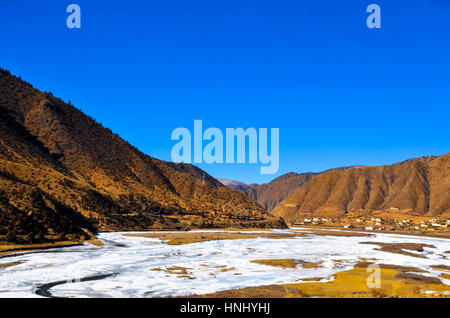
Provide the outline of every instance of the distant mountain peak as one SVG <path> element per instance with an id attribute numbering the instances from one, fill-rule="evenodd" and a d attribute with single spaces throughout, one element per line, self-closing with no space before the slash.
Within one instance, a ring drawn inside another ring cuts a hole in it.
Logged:
<path id="1" fill-rule="evenodd" d="M 233 180 L 221 178 L 216 179 L 221 183 L 226 186 L 235 185 L 247 185 L 244 182 Z"/>
<path id="2" fill-rule="evenodd" d="M 227 179 L 219 179 L 224 185 L 231 189 L 243 192 L 247 196 L 255 200 L 265 208 L 270 211 L 280 202 L 290 194 L 294 190 L 306 182 L 316 174 L 312 173 L 306 173 L 300 174 L 292 172 L 280 176 L 268 183 L 260 185 L 258 184 L 252 184 L 248 185 L 241 182 Z"/>

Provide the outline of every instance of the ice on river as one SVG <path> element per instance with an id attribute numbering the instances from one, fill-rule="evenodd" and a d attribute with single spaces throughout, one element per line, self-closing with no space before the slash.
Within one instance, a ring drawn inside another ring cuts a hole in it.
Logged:
<path id="1" fill-rule="evenodd" d="M 158 239 L 125 236 L 125 232 L 99 234 L 98 238 L 104 242 L 105 246 L 99 247 L 88 244 L 73 247 L 61 248 L 0 258 L 0 264 L 22 262 L 17 265 L 0 269 L 0 297 L 39 297 L 43 296 L 70 297 L 142 297 L 185 296 L 191 294 L 203 294 L 229 289 L 272 284 L 295 283 L 305 278 L 320 277 L 332 279 L 331 275 L 337 272 L 349 269 L 363 258 L 371 259 L 371 262 L 416 267 L 427 271 L 426 275 L 438 277 L 441 271 L 431 269 L 432 265 L 450 265 L 449 254 L 444 253 L 450 249 L 450 240 L 437 238 L 378 233 L 370 237 L 318 236 L 306 229 L 292 228 L 288 230 L 271 230 L 277 232 L 303 232 L 310 233 L 305 237 L 278 239 L 263 238 L 208 241 L 182 245 L 168 245 Z M 417 253 L 426 257 L 421 258 L 397 254 L 376 250 L 379 246 L 368 244 L 358 244 L 364 241 L 395 243 L 421 243 L 436 246 Z M 321 268 L 280 268 L 252 263 L 256 259 L 300 259 L 307 262 L 321 262 Z M 450 280 L 441 279 L 444 283 L 450 285 Z"/>

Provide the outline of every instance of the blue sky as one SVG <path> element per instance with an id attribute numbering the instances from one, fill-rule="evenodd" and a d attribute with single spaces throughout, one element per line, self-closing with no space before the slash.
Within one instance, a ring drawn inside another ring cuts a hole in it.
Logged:
<path id="1" fill-rule="evenodd" d="M 193 129 L 193 119 L 202 119 L 204 127 L 233 128 L 280 128 L 280 169 L 276 175 L 259 175 L 259 164 L 217 164 L 200 166 L 215 177 L 262 183 L 288 172 L 321 171 L 330 168 L 355 164 L 374 165 L 388 164 L 423 155 L 439 155 L 450 151 L 450 0 L 380 1 L 345 0 L 265 1 L 230 0 L 224 1 L 197 0 L 141 1 L 57 0 L 49 1 L 2 0 L 0 4 L 0 65 L 45 91 L 67 100 L 149 155 L 169 161 L 173 141 L 169 140 L 172 130 L 178 127 Z M 66 5 L 78 3 L 82 11 L 82 28 L 77 30 L 66 28 Z M 375 2 L 381 6 L 382 29 L 366 28 L 366 6 Z"/>

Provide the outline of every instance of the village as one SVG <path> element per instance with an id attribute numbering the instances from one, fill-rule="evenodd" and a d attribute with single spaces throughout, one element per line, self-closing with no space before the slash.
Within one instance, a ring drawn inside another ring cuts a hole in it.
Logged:
<path id="1" fill-rule="evenodd" d="M 445 232 L 450 230 L 450 219 L 440 218 L 425 218 L 421 217 L 420 219 L 399 219 L 376 217 L 339 218 L 328 218 L 310 217 L 308 218 L 304 218 L 302 222 L 297 222 L 292 225 L 297 226 L 317 226 L 332 227 L 348 229 L 353 229 L 371 231 L 397 231 L 422 233 L 425 232 Z"/>

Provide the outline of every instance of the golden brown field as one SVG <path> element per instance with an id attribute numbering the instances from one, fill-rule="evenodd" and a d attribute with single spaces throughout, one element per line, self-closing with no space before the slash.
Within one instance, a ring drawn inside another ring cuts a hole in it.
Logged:
<path id="1" fill-rule="evenodd" d="M 215 293 L 203 295 L 196 295 L 193 297 L 222 298 L 302 298 L 307 297 L 318 298 L 377 298 L 386 297 L 393 298 L 442 297 L 449 298 L 450 287 L 437 280 L 418 274 L 410 274 L 400 267 L 392 266 L 381 266 L 381 288 L 369 288 L 367 284 L 368 275 L 367 266 L 361 265 L 357 265 L 354 269 L 337 273 L 331 281 L 319 282 L 326 278 L 313 278 L 317 282 L 307 282 L 312 279 L 307 279 L 296 284 L 271 285 L 223 291 Z"/>

